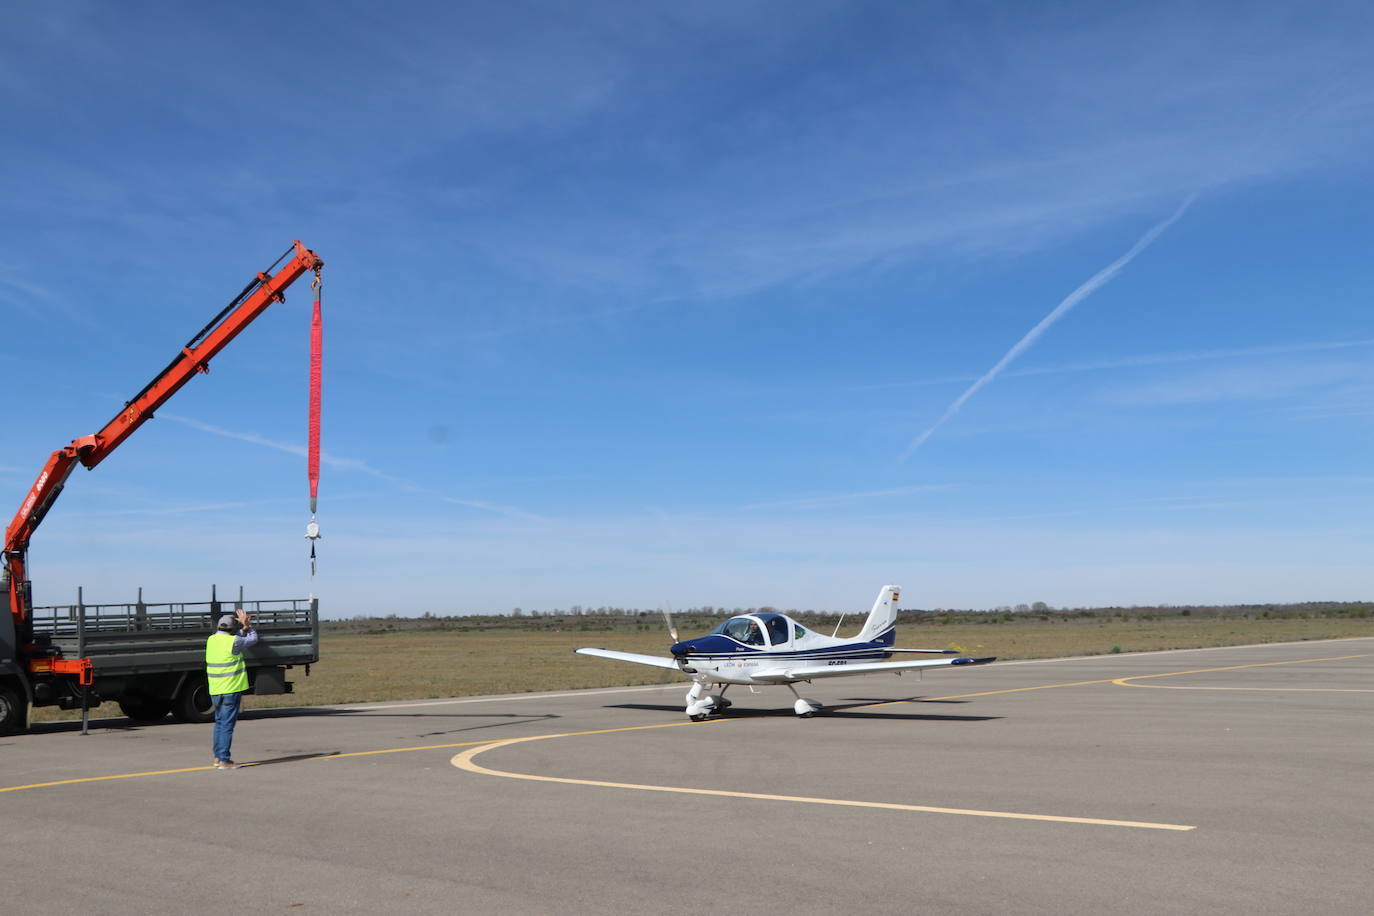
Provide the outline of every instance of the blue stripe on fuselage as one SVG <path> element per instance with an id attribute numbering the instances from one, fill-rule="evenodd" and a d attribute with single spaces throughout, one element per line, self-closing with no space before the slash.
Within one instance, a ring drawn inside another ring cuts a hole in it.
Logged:
<path id="1" fill-rule="evenodd" d="M 895 627 L 871 641 L 860 643 L 856 642 L 799 650 L 783 650 L 745 644 L 724 635 L 712 634 L 683 642 L 674 647 L 674 655 L 680 658 L 689 658 L 707 662 L 762 657 L 793 660 L 804 659 L 848 659 L 879 660 L 892 657 L 887 649 L 891 647 L 895 638 Z M 685 653 L 675 651 L 680 647 L 691 650 Z"/>

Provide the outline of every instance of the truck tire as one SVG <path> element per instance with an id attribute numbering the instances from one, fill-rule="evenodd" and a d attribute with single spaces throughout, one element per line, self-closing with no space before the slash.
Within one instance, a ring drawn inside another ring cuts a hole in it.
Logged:
<path id="1" fill-rule="evenodd" d="M 5 686 L 0 686 L 0 734 L 8 733 L 18 729 L 22 721 L 24 713 L 23 703 L 19 695 L 12 688 Z"/>
<path id="2" fill-rule="evenodd" d="M 176 721 L 190 723 L 207 723 L 214 720 L 213 710 L 207 683 L 203 677 L 191 677 L 185 684 L 172 703 L 172 714 Z"/>
<path id="3" fill-rule="evenodd" d="M 118 704 L 124 715 L 135 722 L 152 723 L 160 721 L 166 717 L 171 708 L 172 701 L 167 699 L 132 695 L 118 699 Z"/>

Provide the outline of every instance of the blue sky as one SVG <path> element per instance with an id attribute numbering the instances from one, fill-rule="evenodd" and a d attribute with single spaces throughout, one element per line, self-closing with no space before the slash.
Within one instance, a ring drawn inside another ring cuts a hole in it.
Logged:
<path id="1" fill-rule="evenodd" d="M 3 195 L 0 226 L 0 349 L 11 380 L 0 474 L 15 507 L 50 451 L 101 425 L 260 269 L 297 238 L 324 256 L 326 364 L 319 576 L 307 575 L 305 441 L 309 292 L 301 282 L 95 472 L 78 470 L 31 545 L 36 601 L 126 600 L 140 584 L 150 600 L 193 600 L 215 583 L 267 598 L 317 593 L 331 616 L 672 604 L 859 609 L 890 581 L 918 608 L 1369 599 L 1374 395 L 1374 169 L 1374 9 L 1363 3 L 407 3 L 7 3 L 0 41 Z"/>

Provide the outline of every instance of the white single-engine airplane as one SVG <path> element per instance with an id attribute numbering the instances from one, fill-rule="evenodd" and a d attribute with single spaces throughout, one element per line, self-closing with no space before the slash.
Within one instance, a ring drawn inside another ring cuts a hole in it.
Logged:
<path id="1" fill-rule="evenodd" d="M 996 657 L 965 657 L 904 661 L 882 661 L 898 653 L 960 655 L 955 649 L 902 649 L 894 647 L 899 587 L 884 586 L 860 632 L 852 639 L 829 637 L 811 632 L 783 614 L 768 612 L 737 616 L 727 619 L 706 636 L 680 641 L 669 617 L 672 658 L 593 648 L 575 649 L 580 654 L 678 670 L 694 682 L 685 697 L 686 713 L 694 722 L 719 713 L 731 704 L 723 695 L 730 685 L 787 685 L 796 698 L 794 710 L 799 717 L 810 717 L 823 707 L 817 701 L 800 697 L 793 684 L 818 678 L 894 672 L 943 666 L 963 666 L 991 663 Z M 707 693 L 713 683 L 724 685 L 718 695 Z"/>

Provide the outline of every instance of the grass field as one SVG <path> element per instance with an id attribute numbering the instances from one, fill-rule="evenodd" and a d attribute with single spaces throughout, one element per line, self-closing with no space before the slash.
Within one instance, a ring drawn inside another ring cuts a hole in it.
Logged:
<path id="1" fill-rule="evenodd" d="M 568 689 L 687 682 L 671 671 L 574 655 L 574 647 L 594 646 L 666 656 L 669 639 L 660 627 L 602 632 L 517 628 L 459 632 L 444 630 L 357 635 L 326 633 L 322 638 L 321 659 L 308 678 L 299 668 L 289 672 L 296 685 L 293 695 L 245 698 L 246 709 L 482 695 Z M 1374 636 L 1374 618 L 1253 619 L 1242 617 L 1173 617 L 1158 619 L 1096 617 L 1079 620 L 1004 619 L 996 623 L 940 623 L 934 620 L 899 629 L 899 645 L 927 648 L 959 648 L 974 655 L 995 655 L 1002 659 L 1037 658 L 1364 636 Z M 35 722 L 79 718 L 80 713 L 47 708 L 34 711 Z M 121 715 L 116 705 L 108 702 L 92 712 L 93 717 Z"/>

